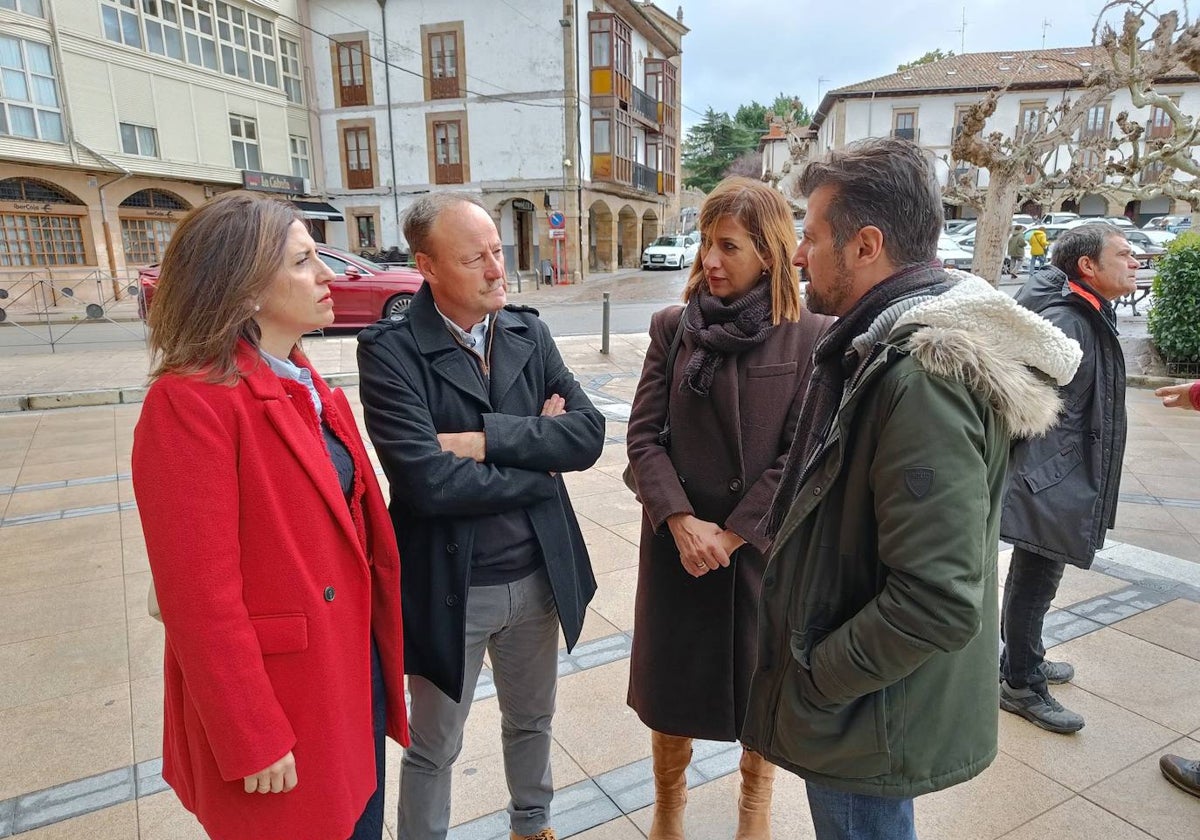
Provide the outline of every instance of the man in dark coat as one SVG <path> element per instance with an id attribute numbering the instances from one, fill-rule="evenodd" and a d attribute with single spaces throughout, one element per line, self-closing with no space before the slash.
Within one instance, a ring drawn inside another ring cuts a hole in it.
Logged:
<path id="1" fill-rule="evenodd" d="M 1042 640 L 1043 622 L 1067 564 L 1088 569 L 1114 522 L 1127 428 L 1125 410 L 1125 370 L 1112 301 L 1135 289 L 1137 263 L 1120 228 L 1098 222 L 1068 230 L 1055 242 L 1051 266 L 1034 273 L 1016 297 L 1018 302 L 1048 319 L 1081 345 L 1083 361 L 1071 382 L 1059 390 L 1065 407 L 1057 425 L 1044 436 L 1022 440 L 1014 448 L 1001 525 L 1001 537 L 1014 545 L 1002 607 L 1001 709 L 1020 715 L 1050 732 L 1071 733 L 1083 728 L 1083 717 L 1065 708 L 1051 696 L 1047 684 L 1069 682 L 1075 670 L 1067 663 L 1045 661 Z"/>
<path id="2" fill-rule="evenodd" d="M 603 446 L 604 420 L 564 364 L 545 324 L 527 307 L 507 307 L 501 242 L 491 215 L 470 197 L 448 193 L 421 197 L 407 214 L 403 231 L 426 281 L 406 314 L 360 333 L 359 370 L 366 425 L 390 484 L 392 520 L 400 550 L 412 744 L 403 757 L 398 827 L 401 840 L 435 840 L 447 836 L 452 774 L 485 651 L 489 654 L 500 707 L 512 837 L 553 840 L 549 809 L 553 792 L 549 756 L 556 684 L 559 623 L 569 649 L 577 641 L 596 580 L 560 473 L 590 468 Z"/>

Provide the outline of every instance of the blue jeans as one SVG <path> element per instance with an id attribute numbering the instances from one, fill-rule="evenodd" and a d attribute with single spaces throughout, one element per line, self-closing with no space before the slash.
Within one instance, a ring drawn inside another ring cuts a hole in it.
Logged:
<path id="1" fill-rule="evenodd" d="M 817 840 L 917 840 L 914 822 L 913 799 L 888 797 L 842 792 L 806 780 L 806 789 Z"/>

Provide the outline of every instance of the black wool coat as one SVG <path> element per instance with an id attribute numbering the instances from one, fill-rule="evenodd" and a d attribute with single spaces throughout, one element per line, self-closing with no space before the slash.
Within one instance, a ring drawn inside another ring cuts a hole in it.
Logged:
<path id="1" fill-rule="evenodd" d="M 408 313 L 393 321 L 382 321 L 359 334 L 358 364 L 366 427 L 390 485 L 390 511 L 400 553 L 406 672 L 427 678 L 456 702 L 462 698 L 465 662 L 465 622 L 476 517 L 525 509 L 542 551 L 568 650 L 576 643 L 596 585 L 586 548 L 561 473 L 589 469 L 602 453 L 605 422 L 566 367 L 547 328 L 532 308 L 508 307 L 497 314 L 490 329 L 491 355 L 489 387 L 485 390 L 473 357 L 452 338 L 425 284 L 414 298 Z M 486 437 L 486 460 L 482 464 L 441 451 L 436 434 L 484 430 Z M 539 417 L 544 401 L 556 393 L 566 400 L 566 414 L 553 418 Z"/>
<path id="2" fill-rule="evenodd" d="M 812 349 L 833 320 L 804 311 L 798 321 L 776 325 L 761 344 L 727 360 L 718 370 L 707 398 L 678 388 L 695 345 L 685 332 L 668 392 L 665 373 L 666 356 L 683 308 L 674 306 L 653 315 L 650 327 L 651 342 L 633 403 L 627 437 L 629 459 L 643 505 L 634 634 L 628 701 L 648 727 L 667 734 L 733 741 L 741 730 L 756 655 L 758 601 L 770 542 L 763 528 L 796 427 L 812 368 Z M 748 542 L 732 556 L 730 565 L 694 579 L 682 568 L 677 547 L 665 522 L 670 515 L 683 512 L 728 528 Z M 658 441 L 669 402 L 672 434 L 669 452 Z"/>

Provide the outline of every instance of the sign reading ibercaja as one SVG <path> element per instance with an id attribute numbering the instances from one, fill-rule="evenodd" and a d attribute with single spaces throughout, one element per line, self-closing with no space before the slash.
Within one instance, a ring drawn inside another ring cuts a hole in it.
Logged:
<path id="1" fill-rule="evenodd" d="M 243 170 L 243 185 L 246 190 L 303 195 L 305 191 L 303 178 L 287 175 Z"/>

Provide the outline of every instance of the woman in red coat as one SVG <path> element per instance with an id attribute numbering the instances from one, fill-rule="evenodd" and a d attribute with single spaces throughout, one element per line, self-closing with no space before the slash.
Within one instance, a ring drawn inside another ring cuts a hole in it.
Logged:
<path id="1" fill-rule="evenodd" d="M 686 307 L 671 307 L 652 316 L 651 341 L 633 402 L 627 434 L 628 457 L 643 508 L 628 702 L 650 729 L 656 797 L 649 840 L 682 840 L 691 739 L 738 740 L 755 662 L 758 601 L 770 542 L 763 528 L 799 418 L 815 344 L 833 320 L 802 310 L 798 273 L 791 262 L 797 241 L 788 203 L 776 189 L 745 178 L 727 178 L 707 196 L 700 212 L 701 247 L 684 292 Z M 742 780 L 736 840 L 768 840 L 773 767 L 758 754 L 744 749 L 740 764 Z M 671 371 L 666 370 L 670 344 L 678 335 L 678 353 Z M 672 426 L 669 443 L 660 436 L 669 417 Z"/>
<path id="2" fill-rule="evenodd" d="M 328 389 L 298 348 L 301 335 L 332 323 L 331 272 L 318 257 L 311 236 L 290 205 L 244 192 L 228 192 L 194 211 L 179 226 L 165 254 L 150 317 L 154 371 L 133 443 L 133 482 L 166 636 L 163 777 L 214 840 L 378 840 L 382 832 L 383 732 L 406 745 L 398 556 L 384 500 L 345 396 Z"/>

